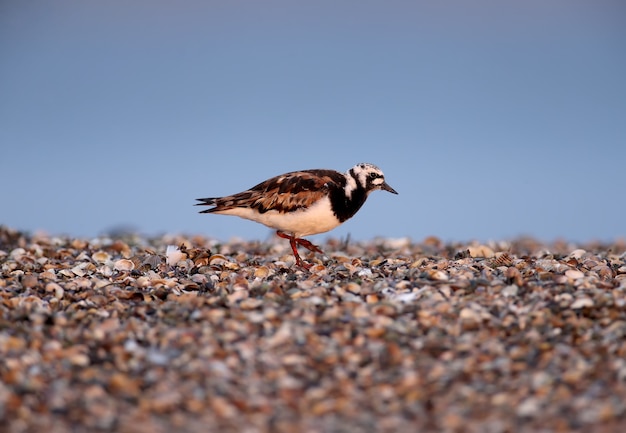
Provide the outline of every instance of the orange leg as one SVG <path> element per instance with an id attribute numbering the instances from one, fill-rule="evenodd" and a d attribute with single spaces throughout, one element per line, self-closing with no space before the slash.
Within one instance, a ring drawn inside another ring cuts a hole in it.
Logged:
<path id="1" fill-rule="evenodd" d="M 316 246 L 306 239 L 298 238 L 292 235 L 289 235 L 281 231 L 277 231 L 277 235 L 282 238 L 289 239 L 292 250 L 294 255 L 296 259 L 296 265 L 304 268 L 308 270 L 312 265 L 307 263 L 302 260 L 298 253 L 297 249 L 297 245 L 300 245 L 304 247 L 313 252 L 323 253 L 320 248 Z"/>

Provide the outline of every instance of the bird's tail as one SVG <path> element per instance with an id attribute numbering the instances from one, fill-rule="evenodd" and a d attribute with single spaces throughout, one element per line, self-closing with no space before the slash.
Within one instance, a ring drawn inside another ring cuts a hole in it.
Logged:
<path id="1" fill-rule="evenodd" d="M 195 200 L 199 201 L 194 205 L 197 206 L 216 206 L 216 202 L 217 198 L 200 198 Z M 217 209 L 218 208 L 209 208 L 211 209 L 206 209 L 199 212 L 200 213 L 210 213 Z"/>

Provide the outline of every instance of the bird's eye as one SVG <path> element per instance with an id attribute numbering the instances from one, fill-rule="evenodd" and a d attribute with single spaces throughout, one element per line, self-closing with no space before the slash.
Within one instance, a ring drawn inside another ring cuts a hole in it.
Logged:
<path id="1" fill-rule="evenodd" d="M 370 172 L 370 176 L 369 174 L 370 179 L 374 179 L 378 178 L 378 174 L 374 172 L 372 172 L 371 174 Z"/>

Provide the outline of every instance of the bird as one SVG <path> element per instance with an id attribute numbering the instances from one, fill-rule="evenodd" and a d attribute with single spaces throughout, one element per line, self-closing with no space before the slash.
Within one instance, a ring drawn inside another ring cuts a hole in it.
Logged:
<path id="1" fill-rule="evenodd" d="M 323 254 L 323 250 L 302 237 L 330 231 L 354 216 L 364 203 L 371 192 L 381 190 L 398 194 L 385 180 L 382 170 L 372 163 L 358 163 L 344 173 L 329 169 L 313 169 L 290 172 L 270 178 L 245 191 L 228 196 L 203 198 L 197 199 L 196 206 L 212 206 L 198 213 L 233 215 L 260 223 L 275 230 L 278 236 L 289 240 L 297 266 L 308 270 L 312 265 L 304 261 L 298 253 L 297 247 L 301 246 L 313 252 Z"/>

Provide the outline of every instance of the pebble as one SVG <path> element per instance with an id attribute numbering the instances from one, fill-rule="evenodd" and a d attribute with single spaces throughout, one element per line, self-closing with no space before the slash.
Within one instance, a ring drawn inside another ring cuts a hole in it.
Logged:
<path id="1" fill-rule="evenodd" d="M 585 277 L 585 275 L 582 271 L 573 269 L 572 269 L 565 271 L 565 275 L 568 279 L 573 280 L 575 280 L 580 279 Z"/>
<path id="2" fill-rule="evenodd" d="M 575 309 L 590 308 L 594 306 L 594 302 L 592 298 L 586 297 L 580 297 L 575 300 L 570 306 L 570 308 Z"/>

